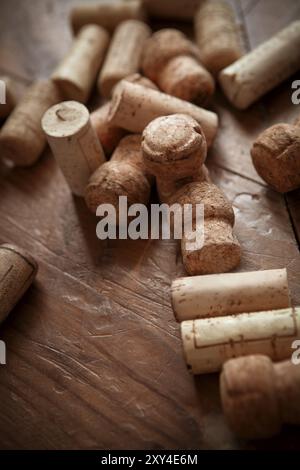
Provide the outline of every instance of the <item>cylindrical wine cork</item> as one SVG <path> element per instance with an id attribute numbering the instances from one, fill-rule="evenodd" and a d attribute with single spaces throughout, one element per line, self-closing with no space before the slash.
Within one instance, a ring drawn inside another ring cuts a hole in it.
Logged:
<path id="1" fill-rule="evenodd" d="M 24 250 L 16 246 L 8 244 L 0 245 L 0 323 L 5 320 L 8 315 L 32 283 L 36 275 L 38 269 L 38 265 L 31 255 Z"/>
<path id="2" fill-rule="evenodd" d="M 17 103 L 16 85 L 13 79 L 9 77 L 4 76 L 0 76 L 0 119 L 6 118 L 13 110 Z"/>
<path id="3" fill-rule="evenodd" d="M 195 24 L 196 42 L 199 48 L 200 58 L 205 67 L 215 75 L 221 70 L 239 59 L 243 54 L 242 44 L 239 29 L 236 23 L 234 11 L 229 4 L 222 0 L 203 0 L 200 5 L 195 17 Z"/>
<path id="4" fill-rule="evenodd" d="M 286 269 L 279 269 L 236 273 L 232 273 L 189 277 L 176 279 L 172 283 L 171 292 L 172 304 L 175 316 L 178 321 L 190 320 L 200 318 L 222 316 L 247 312 L 251 312 L 286 308 L 290 306 L 290 300 L 287 275 Z"/>
<path id="5" fill-rule="evenodd" d="M 181 323 L 181 331 L 185 358 L 187 365 L 193 374 L 203 374 L 216 372 L 220 370 L 224 362 L 231 358 L 256 354 L 263 354 L 276 361 L 291 358 L 291 345 L 300 335 L 300 307 L 286 309 L 260 312 L 237 314 L 239 315 L 185 321 Z"/>
<path id="6" fill-rule="evenodd" d="M 114 2 L 110 0 L 105 0 L 100 3 L 82 3 L 72 8 L 70 17 L 72 28 L 75 33 L 85 25 L 90 24 L 96 24 L 106 29 L 111 32 L 123 21 L 131 19 L 142 20 L 140 21 L 146 20 L 146 13 L 139 0 L 118 1 Z"/>
<path id="7" fill-rule="evenodd" d="M 99 205 L 104 204 L 112 204 L 115 208 L 118 215 L 119 209 L 119 196 L 127 196 L 128 200 L 128 205 L 137 204 L 147 204 L 149 200 L 151 185 L 150 187 L 151 180 L 147 174 L 143 163 L 141 151 L 141 135 L 130 135 L 123 138 L 116 149 L 110 161 L 99 167 L 91 177 L 85 192 L 85 198 L 88 208 L 95 213 Z"/>
<path id="8" fill-rule="evenodd" d="M 142 0 L 142 4 L 143 4 L 148 14 L 152 17 L 166 19 L 173 19 L 177 20 L 188 21 L 192 20 L 197 9 L 202 0 Z"/>
<path id="9" fill-rule="evenodd" d="M 240 109 L 245 109 L 269 91 L 293 74 L 299 69 L 300 59 L 300 20 L 294 22 L 277 34 L 231 65 L 222 70 L 219 76 L 219 80 L 224 92 L 231 103 L 236 107 Z"/>
<path id="10" fill-rule="evenodd" d="M 216 114 L 193 104 L 155 90 L 147 89 L 139 85 L 122 81 L 113 94 L 113 98 L 109 118 L 110 123 L 136 133 L 142 133 L 146 126 L 157 117 L 173 114 L 186 114 L 194 118 L 201 126 L 205 135 L 208 147 L 211 145 L 216 134 L 218 125 L 218 118 Z"/>
<path id="11" fill-rule="evenodd" d="M 108 118 L 110 110 L 111 102 L 109 101 L 93 112 L 92 112 L 90 116 L 92 125 L 94 128 L 101 143 L 106 156 L 110 156 L 117 146 L 122 138 L 126 135 L 126 130 L 119 127 L 114 126 L 109 123 Z M 137 73 L 135 73 L 125 78 L 125 80 L 134 83 L 139 84 L 148 88 L 157 89 L 156 85 L 148 79 L 144 77 Z"/>
<path id="12" fill-rule="evenodd" d="M 102 65 L 109 42 L 109 36 L 106 30 L 99 26 L 92 24 L 83 27 L 74 41 L 72 48 L 68 54 L 53 74 L 52 78 L 59 87 L 63 95 L 64 99 L 71 100 L 75 100 L 83 103 L 87 102 L 100 67 Z"/>
<path id="13" fill-rule="evenodd" d="M 61 100 L 60 94 L 55 84 L 50 80 L 39 81 L 30 86 L 24 96 L 5 123 L 0 132 L 0 153 L 2 158 L 10 160 L 17 166 L 29 166 L 33 164 L 38 160 L 46 145 L 46 139 L 41 126 L 41 119 L 43 115 L 48 108 Z"/>
<path id="14" fill-rule="evenodd" d="M 284 193 L 297 189 L 300 185 L 300 129 L 297 125 L 283 124 L 277 124 L 267 129 L 259 135 L 252 147 L 251 152 L 252 161 L 257 172 L 265 181 L 277 191 Z"/>
<path id="15" fill-rule="evenodd" d="M 106 160 L 100 143 L 90 121 L 89 112 L 83 104 L 73 101 L 69 102 L 63 102 L 49 109 L 45 114 L 42 120 L 42 126 L 54 155 L 73 193 L 78 196 L 83 196 L 90 175 Z"/>
<path id="16" fill-rule="evenodd" d="M 279 433 L 283 424 L 300 424 L 300 407 L 299 403 L 300 389 L 300 366 L 294 364 L 289 360 L 273 364 L 269 357 L 261 355 L 254 355 L 230 360 L 224 364 L 220 380 L 220 391 L 223 409 L 226 419 L 234 433 L 241 438 L 252 439 L 269 438 Z"/>
<path id="17" fill-rule="evenodd" d="M 131 74 L 138 72 L 140 67 L 141 57 L 144 45 L 151 33 L 150 28 L 143 22 L 136 20 L 128 20 L 121 23 L 117 28 L 112 39 L 110 47 L 100 74 L 98 82 L 99 91 L 104 97 L 109 98 L 114 87 L 120 80 Z"/>
<path id="18" fill-rule="evenodd" d="M 199 63 L 199 52 L 193 43 L 182 33 L 175 29 L 164 29 L 155 33 L 146 41 L 142 57 L 142 66 L 144 74 L 157 84 L 162 91 L 166 93 L 188 101 L 194 101 L 201 103 L 207 101 L 214 91 L 214 79 L 206 69 Z"/>

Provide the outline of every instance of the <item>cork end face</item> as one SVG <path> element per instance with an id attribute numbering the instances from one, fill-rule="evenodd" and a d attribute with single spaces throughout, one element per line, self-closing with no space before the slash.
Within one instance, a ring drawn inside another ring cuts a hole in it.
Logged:
<path id="1" fill-rule="evenodd" d="M 33 141 L 28 141 L 28 139 L 24 139 L 22 134 L 10 134 L 5 131 L 5 124 L 0 135 L 0 150 L 1 158 L 8 161 L 12 162 L 15 166 L 22 167 L 29 167 L 35 164 L 39 158 L 46 144 L 46 140 L 41 139 Z"/>
<path id="2" fill-rule="evenodd" d="M 51 107 L 44 115 L 42 119 L 42 127 L 46 135 L 50 137 L 60 138 L 64 138 L 69 136 L 72 137 L 82 130 L 89 122 L 89 110 L 82 104 L 75 101 L 66 101 Z"/>
<path id="3" fill-rule="evenodd" d="M 0 245 L 0 250 L 7 250 L 19 256 L 25 260 L 31 266 L 33 271 L 32 276 L 33 277 L 35 277 L 38 271 L 38 264 L 37 262 L 29 252 L 22 248 L 18 246 L 11 244 L 8 243 Z"/>

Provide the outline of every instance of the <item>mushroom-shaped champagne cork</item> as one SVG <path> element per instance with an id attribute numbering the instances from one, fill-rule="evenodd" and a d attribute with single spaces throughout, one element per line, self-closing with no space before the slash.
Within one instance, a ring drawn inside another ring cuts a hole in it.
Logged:
<path id="1" fill-rule="evenodd" d="M 265 94 L 299 70 L 300 58 L 300 20 L 293 22 L 288 26 L 277 34 L 260 45 L 244 56 L 221 71 L 219 75 L 219 81 L 224 92 L 230 102 L 238 109 L 245 109 Z"/>
<path id="2" fill-rule="evenodd" d="M 231 359 L 224 364 L 220 380 L 220 390 L 223 412 L 230 427 L 237 436 L 248 439 L 254 439 L 269 438 L 279 433 L 283 424 L 300 425 L 300 365 L 295 365 L 290 359 L 282 362 L 273 363 L 269 357 L 257 354 L 249 356 Z"/>
<path id="3" fill-rule="evenodd" d="M 4 76 L 0 76 L 0 119 L 6 118 L 12 111 L 16 105 L 17 101 L 16 84 L 12 78 Z"/>
<path id="4" fill-rule="evenodd" d="M 42 126 L 54 155 L 73 193 L 78 196 L 83 196 L 86 186 L 91 175 L 105 160 L 103 149 L 91 124 L 89 112 L 87 108 L 82 104 L 75 101 L 66 101 L 58 104 L 50 108 L 43 117 L 42 122 Z"/>
<path id="5" fill-rule="evenodd" d="M 223 273 L 231 270 L 239 265 L 241 257 L 241 249 L 238 241 L 233 232 L 234 220 L 234 213 L 231 205 L 221 190 L 211 182 L 203 182 L 188 183 L 180 189 L 170 198 L 169 203 L 172 204 L 176 203 L 182 206 L 189 204 L 193 204 L 193 223 L 191 231 L 187 229 L 184 231 L 181 243 L 182 256 L 184 265 L 186 270 L 190 275 Z M 204 212 L 204 223 L 200 219 L 200 226 L 196 217 L 196 206 L 202 205 Z M 197 239 L 201 241 L 200 230 L 203 234 L 203 243 L 193 247 L 191 241 L 198 235 Z"/>
<path id="6" fill-rule="evenodd" d="M 198 46 L 200 59 L 205 67 L 215 75 L 221 70 L 236 61 L 243 55 L 243 51 L 241 37 L 239 29 L 236 23 L 235 15 L 231 6 L 226 2 L 222 0 L 203 0 L 200 4 L 195 17 L 195 26 L 196 42 Z"/>
<path id="7" fill-rule="evenodd" d="M 146 168 L 148 172 L 156 176 L 157 187 L 161 202 L 167 202 L 176 190 L 176 185 L 180 186 L 179 182 L 186 182 L 186 177 L 193 178 L 199 175 L 206 158 L 207 152 L 206 140 L 200 125 L 194 119 L 187 115 L 176 114 L 155 119 L 146 127 L 143 133 L 142 147 L 144 162 Z"/>
<path id="8" fill-rule="evenodd" d="M 252 147 L 251 152 L 252 161 L 257 172 L 273 189 L 282 193 L 291 191 L 300 187 L 300 125 L 276 124 L 267 129 L 259 135 Z"/>
<path id="9" fill-rule="evenodd" d="M 32 283 L 37 273 L 38 267 L 37 263 L 29 253 L 23 249 L 14 245 L 8 244 L 0 245 L 0 323 L 5 320 L 8 315 Z"/>
<path id="10" fill-rule="evenodd" d="M 104 59 L 109 42 L 109 36 L 106 30 L 101 27 L 94 24 L 90 24 L 83 27 L 77 36 L 70 51 L 58 67 L 53 73 L 52 78 L 59 87 L 65 100 L 75 100 L 83 103 L 87 102 L 98 73 Z"/>
<path id="11" fill-rule="evenodd" d="M 137 84 L 130 83 L 123 80 L 119 84 L 114 91 L 109 117 L 110 124 L 124 128 L 131 132 L 138 133 L 142 133 L 146 126 L 155 118 L 172 114 L 186 114 L 194 118 L 200 124 L 205 136 L 208 146 L 212 145 L 214 139 L 218 128 L 218 118 L 215 113 L 207 110 L 188 102 L 153 89 L 149 89 Z"/>
<path id="12" fill-rule="evenodd" d="M 181 322 L 181 331 L 184 353 L 187 365 L 193 374 L 201 374 L 217 372 L 228 359 L 255 354 L 261 354 L 266 355 L 275 361 L 291 358 L 292 350 L 292 343 L 299 338 L 300 330 L 300 307 L 276 310 L 247 313 L 214 318 L 199 319 Z"/>
<path id="13" fill-rule="evenodd" d="M 119 196 L 126 196 L 129 205 L 136 204 L 147 204 L 150 198 L 151 182 L 151 178 L 146 172 L 143 162 L 141 151 L 141 135 L 130 135 L 123 138 L 114 152 L 110 161 L 104 164 L 94 172 L 90 179 L 85 192 L 85 199 L 88 207 L 92 212 L 96 213 L 98 206 L 102 204 L 113 204 L 118 214 L 119 208 Z"/>
<path id="14" fill-rule="evenodd" d="M 290 300 L 287 275 L 286 269 L 280 269 L 245 272 L 207 275 L 178 278 L 172 282 L 171 292 L 172 304 L 175 316 L 178 321 L 190 320 L 199 318 L 223 316 L 241 313 L 285 308 L 290 306 Z"/>
<path id="15" fill-rule="evenodd" d="M 188 21 L 192 20 L 197 9 L 202 0 L 142 0 L 142 3 L 150 17 L 161 19 L 168 19 L 184 21 Z"/>
<path id="16" fill-rule="evenodd" d="M 94 128 L 101 143 L 106 156 L 110 156 L 117 146 L 122 138 L 126 135 L 126 130 L 121 128 L 117 126 L 111 125 L 108 119 L 111 105 L 111 101 L 109 101 L 103 105 L 99 108 L 92 112 L 90 117 L 92 125 Z M 124 79 L 129 82 L 139 84 L 146 87 L 158 90 L 155 84 L 145 77 L 141 76 L 138 72 L 129 76 Z"/>
<path id="17" fill-rule="evenodd" d="M 121 0 L 118 1 L 104 0 L 99 3 L 91 3 L 87 2 L 74 6 L 71 11 L 70 19 L 73 30 L 76 34 L 84 25 L 95 24 L 100 26 L 111 32 L 123 21 L 131 19 L 142 20 L 140 21 L 146 20 L 146 14 L 140 0 L 129 0 L 125 1 Z"/>
<path id="18" fill-rule="evenodd" d="M 99 76 L 98 85 L 100 93 L 105 97 L 109 98 L 114 87 L 118 82 L 130 74 L 137 73 L 140 68 L 141 57 L 144 45 L 151 33 L 150 28 L 143 22 L 136 20 L 128 20 L 121 23 L 117 28 L 112 39 L 104 64 Z"/>
<path id="19" fill-rule="evenodd" d="M 57 87 L 51 80 L 42 80 L 35 83 L 29 87 L 25 94 L 6 121 L 0 132 L 0 154 L 2 158 L 12 161 L 17 166 L 25 167 L 33 165 L 39 158 L 43 151 L 46 145 L 46 139 L 41 126 L 41 119 L 43 115 L 48 108 L 61 100 L 61 97 Z"/>
<path id="20" fill-rule="evenodd" d="M 214 91 L 214 80 L 210 73 L 202 66 L 199 60 L 199 52 L 193 43 L 182 33 L 175 29 L 163 29 L 153 34 L 146 42 L 143 53 L 142 60 L 142 66 L 144 74 L 159 86 L 160 89 L 166 93 L 188 101 L 195 101 L 200 104 L 205 103 Z"/>

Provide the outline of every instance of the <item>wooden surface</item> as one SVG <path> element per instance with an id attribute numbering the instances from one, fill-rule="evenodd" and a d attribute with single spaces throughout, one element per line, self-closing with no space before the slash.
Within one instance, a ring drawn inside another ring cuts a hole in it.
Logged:
<path id="1" fill-rule="evenodd" d="M 231 434 L 223 418 L 220 407 L 217 375 L 192 378 L 186 369 L 182 354 L 179 331 L 170 306 L 169 289 L 171 280 L 184 273 L 176 241 L 116 241 L 103 243 L 96 239 L 95 229 L 97 220 L 89 214 L 82 200 L 73 198 L 49 150 L 47 150 L 37 165 L 27 170 L 16 170 L 0 165 L 0 242 L 16 243 L 32 252 L 41 266 L 37 280 L 0 329 L 0 338 L 7 344 L 7 366 L 0 366 L 0 448 L 74 449 L 203 448 L 209 449 L 240 448 L 298 448 L 300 431 L 288 428 L 278 438 L 258 443 L 240 442 Z M 291 104 L 291 82 L 293 77 L 250 109 L 243 112 L 233 111 L 219 92 L 213 106 L 221 117 L 221 126 L 217 140 L 209 156 L 209 164 L 214 180 L 233 202 L 237 219 L 236 232 L 242 245 L 243 257 L 240 270 L 249 270 L 288 267 L 293 302 L 300 305 L 300 260 L 296 237 L 300 230 L 300 195 L 296 192 L 284 197 L 267 188 L 252 167 L 249 155 L 250 144 L 260 131 L 276 122 L 293 120 L 300 112 L 300 107 Z M 71 39 L 67 16 L 72 0 L 2 0 L 0 4 L 0 72 L 12 75 L 25 85 L 35 78 L 48 76 L 70 45 Z M 242 26 L 247 47 L 253 47 L 300 15 L 300 3 L 296 0 L 234 0 L 234 4 Z"/>

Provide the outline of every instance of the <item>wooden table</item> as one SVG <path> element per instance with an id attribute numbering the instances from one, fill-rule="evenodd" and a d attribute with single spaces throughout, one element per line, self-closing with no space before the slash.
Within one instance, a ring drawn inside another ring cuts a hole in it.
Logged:
<path id="1" fill-rule="evenodd" d="M 230 448 L 299 448 L 299 431 L 287 429 L 276 439 L 258 443 L 239 442 L 230 432 L 221 413 L 216 375 L 193 378 L 186 369 L 182 354 L 179 330 L 172 313 L 169 292 L 171 280 L 184 273 L 177 244 L 172 241 L 113 241 L 105 244 L 97 240 L 95 230 L 97 220 L 89 213 L 81 200 L 73 198 L 49 150 L 47 150 L 37 165 L 29 169 L 12 169 L 2 165 L 0 173 L 0 243 L 10 241 L 27 249 L 37 258 L 40 268 L 37 280 L 0 329 L 0 338 L 7 344 L 7 366 L 0 366 L 0 448 L 73 449 Z M 293 302 L 300 305 L 300 258 L 296 239 L 300 237 L 300 192 L 283 196 L 268 189 L 253 169 L 249 154 L 251 143 L 258 133 L 270 125 L 281 121 L 290 122 L 300 113 L 300 108 L 291 103 L 291 83 L 298 75 L 276 89 L 249 110 L 241 112 L 232 109 L 219 91 L 214 106 L 221 118 L 221 126 L 216 143 L 209 156 L 209 166 L 214 180 L 233 202 L 237 218 L 236 231 L 244 252 L 240 271 L 288 267 Z M 2 0 L 0 6 L 0 71 L 17 78 L 21 86 L 39 77 L 47 77 L 70 46 L 71 40 L 67 17 L 69 8 L 76 1 L 42 0 Z M 252 48 L 300 15 L 300 6 L 298 0 L 235 0 L 234 4 L 244 32 L 247 47 Z"/>

